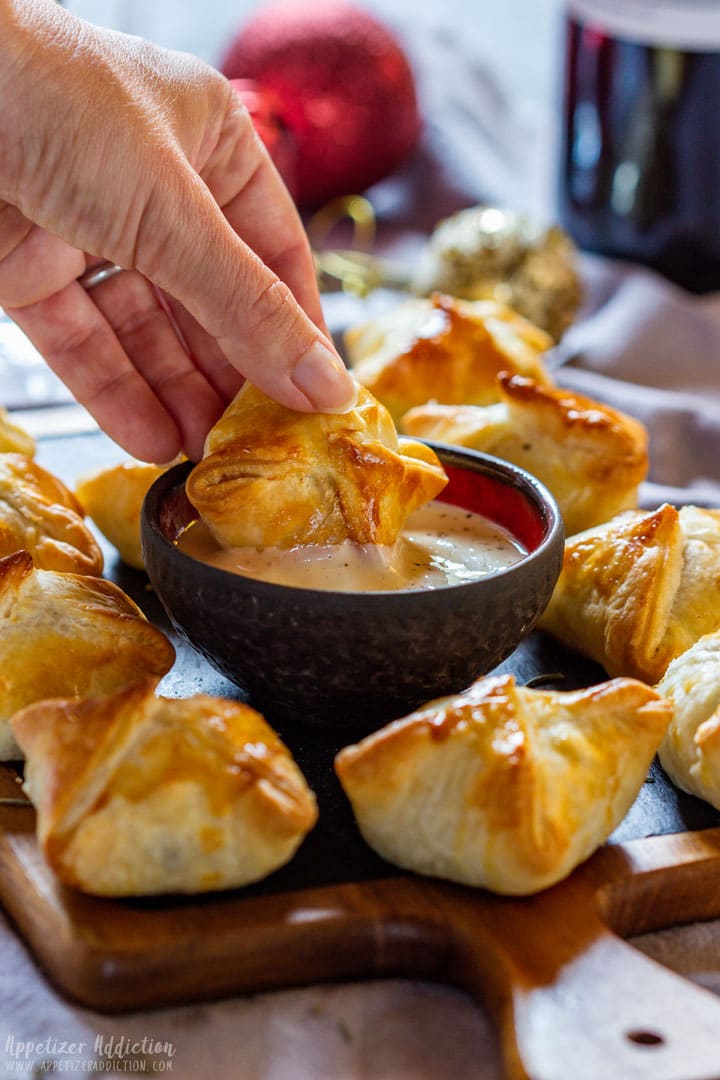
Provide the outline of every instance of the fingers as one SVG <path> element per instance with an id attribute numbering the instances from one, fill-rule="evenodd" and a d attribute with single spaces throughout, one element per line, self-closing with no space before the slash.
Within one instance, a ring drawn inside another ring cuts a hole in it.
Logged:
<path id="1" fill-rule="evenodd" d="M 293 203 L 244 112 L 239 105 L 231 107 L 224 133 L 201 173 L 208 186 L 198 185 L 196 175 L 177 167 L 172 172 L 179 185 L 146 209 L 136 257 L 139 268 L 186 308 L 234 367 L 277 400 L 293 409 L 335 411 L 350 408 L 355 401 L 355 387 L 325 332 L 310 249 Z"/>
<path id="2" fill-rule="evenodd" d="M 154 253 L 138 252 L 138 265 L 161 287 L 177 299 L 217 343 L 225 357 L 238 370 L 276 400 L 293 409 L 334 411 L 350 408 L 355 400 L 355 387 L 329 341 L 297 303 L 287 284 L 279 279 L 246 244 L 229 229 L 223 215 L 209 195 L 196 198 L 191 228 L 175 230 L 170 238 L 165 223 L 155 225 L 151 235 L 165 237 L 162 260 Z M 162 206 L 162 214 L 180 215 L 180 206 Z"/>
<path id="3" fill-rule="evenodd" d="M 180 397 L 180 386 L 194 380 L 172 376 L 190 366 L 203 386 L 192 385 L 191 403 L 178 413 L 192 417 L 197 406 L 198 427 L 211 426 L 224 405 L 181 347 L 150 286 L 137 274 L 120 274 L 132 284 L 122 302 L 123 288 L 117 290 L 114 312 L 105 306 L 113 297 L 101 298 L 112 282 L 97 287 L 97 305 L 74 279 L 87 268 L 85 255 L 52 234 L 31 224 L 20 212 L 0 203 L 0 302 L 41 353 L 50 366 L 114 439 L 135 457 L 165 462 L 177 455 L 186 436 L 190 446 L 203 448 L 200 435 L 190 424 L 177 423 L 173 414 Z M 117 319 L 120 338 L 108 319 Z M 137 365 L 131 357 L 141 358 Z"/>
<path id="4" fill-rule="evenodd" d="M 169 319 L 168 313 L 151 284 L 137 272 L 125 272 L 110 279 L 92 290 L 91 299 L 110 324 L 122 348 L 177 425 L 184 450 L 193 460 L 201 457 L 205 435 L 222 413 L 228 401 L 241 382 L 236 372 L 231 394 L 219 393 L 197 365 Z"/>
<path id="5" fill-rule="evenodd" d="M 73 283 L 50 297 L 10 312 L 15 322 L 21 327 L 49 365 L 95 418 L 101 427 L 130 454 L 142 460 L 165 462 L 175 457 L 182 448 L 182 436 L 179 427 L 160 398 L 130 360 L 106 318 L 80 285 Z M 97 289 L 110 286 L 109 281 Z"/>
<path id="6" fill-rule="evenodd" d="M 227 108 L 220 136 L 213 152 L 201 168 L 201 174 L 232 228 L 276 275 L 287 284 L 298 302 L 316 325 L 326 332 L 314 265 L 308 240 L 294 202 L 257 134 L 247 111 L 235 91 L 227 84 Z"/>
<path id="7" fill-rule="evenodd" d="M 158 462 L 172 459 L 183 447 L 188 456 L 200 458 L 205 436 L 243 380 L 216 347 L 197 340 L 209 357 L 199 366 L 177 336 L 169 310 L 155 289 L 139 273 L 125 272 L 86 293 L 74 280 L 86 268 L 86 256 L 58 238 L 31 224 L 18 210 L 0 202 L 0 301 L 78 400 L 94 415 L 100 425 L 133 456 Z M 204 372 L 217 362 L 218 371 L 232 374 L 210 380 Z"/>
<path id="8" fill-rule="evenodd" d="M 229 402 L 240 388 L 244 380 L 241 374 L 228 360 L 215 340 L 210 337 L 184 307 L 165 294 L 158 292 L 159 298 L 166 308 L 196 365 L 217 393 L 225 402 Z"/>
<path id="9" fill-rule="evenodd" d="M 85 255 L 33 224 L 16 208 L 0 200 L 0 305 L 9 308 L 30 304 L 66 285 L 85 270 Z"/>

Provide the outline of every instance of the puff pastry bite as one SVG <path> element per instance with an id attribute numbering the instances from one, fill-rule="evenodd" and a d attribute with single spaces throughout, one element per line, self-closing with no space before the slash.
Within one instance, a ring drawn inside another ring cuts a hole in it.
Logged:
<path id="1" fill-rule="evenodd" d="M 361 386 L 356 407 L 344 414 L 314 414 L 295 412 L 273 401 L 247 381 L 206 438 L 204 458 L 191 472 L 185 485 L 188 497 L 221 546 L 286 548 L 306 544 L 338 544 L 347 539 L 363 544 L 393 544 L 410 513 L 440 492 L 448 480 L 435 451 L 414 440 L 399 438 L 388 412 Z"/>
<path id="2" fill-rule="evenodd" d="M 674 714 L 666 736 L 659 750 L 661 764 L 674 783 L 682 790 L 702 798 L 720 810 L 720 630 L 714 633 L 706 635 L 670 663 L 666 672 L 655 688 L 674 705 Z"/>
<path id="3" fill-rule="evenodd" d="M 161 631 L 149 623 L 139 608 L 119 587 L 105 579 L 36 569 L 28 552 L 21 551 L 0 560 L 0 760 L 17 759 L 20 755 L 9 726 L 10 717 L 24 706 L 45 698 L 74 696 L 87 697 L 110 692 L 152 675 L 159 678 L 169 670 L 175 659 L 174 647 Z"/>
<path id="4" fill-rule="evenodd" d="M 141 541 L 140 516 L 143 500 L 151 485 L 168 467 L 130 460 L 110 467 L 97 470 L 82 477 L 76 483 L 75 494 L 85 514 L 93 520 L 100 531 L 117 550 L 122 560 L 135 569 L 144 569 Z"/>
<path id="5" fill-rule="evenodd" d="M 690 506 L 676 508 L 666 503 L 654 511 L 627 511 L 602 525 L 571 537 L 566 543 L 562 570 L 549 604 L 537 625 L 602 665 L 609 674 L 634 676 L 653 684 L 659 681 L 671 661 L 692 646 L 700 637 L 720 627 L 720 511 Z"/>
<path id="6" fill-rule="evenodd" d="M 11 452 L 20 453 L 32 457 L 36 450 L 34 438 L 20 426 L 12 422 L 6 409 L 0 408 L 0 453 Z"/>
<path id="7" fill-rule="evenodd" d="M 478 450 L 500 457 L 528 470 L 545 483 L 558 502 L 568 535 L 606 521 L 623 510 L 636 507 L 638 486 L 644 480 L 648 470 L 647 431 L 639 421 L 619 411 L 574 392 L 544 385 L 528 377 L 500 373 L 497 378 L 499 403 L 486 406 L 446 405 L 430 402 L 408 411 L 400 424 L 407 434 Z"/>
<path id="8" fill-rule="evenodd" d="M 489 404 L 498 400 L 496 377 L 500 371 L 526 375 L 545 385 L 552 382 L 544 363 L 544 353 L 554 344 L 549 336 L 505 305 L 494 301 L 469 301 L 435 293 L 431 299 L 410 299 L 384 314 L 345 333 L 345 347 L 354 375 L 388 408 L 396 423 L 411 408 L 431 400 L 449 404 Z"/>
<path id="9" fill-rule="evenodd" d="M 571 693 L 518 687 L 511 675 L 484 677 L 462 694 L 439 699 L 338 753 L 335 769 L 352 805 L 360 829 L 368 844 L 388 861 L 413 871 L 511 895 L 532 894 L 561 880 L 606 840 L 633 803 L 670 719 L 671 706 L 648 686 L 625 678 Z"/>
<path id="10" fill-rule="evenodd" d="M 103 567 L 103 555 L 98 543 L 85 522 L 82 508 L 73 494 L 63 482 L 25 455 L 3 452 L 0 456 L 0 558 L 22 549 L 30 551 L 37 566 L 43 569 L 86 574 L 101 574 Z"/>
<path id="11" fill-rule="evenodd" d="M 49 865 L 63 882 L 87 893 L 105 896 L 129 896 L 216 890 L 255 882 L 289 860 L 317 817 L 316 801 L 288 750 L 258 712 L 243 704 L 202 695 L 182 700 L 157 697 L 153 679 L 98 699 L 44 701 L 26 708 L 13 718 L 14 732 L 26 755 L 25 787 L 36 808 L 38 840 Z"/>

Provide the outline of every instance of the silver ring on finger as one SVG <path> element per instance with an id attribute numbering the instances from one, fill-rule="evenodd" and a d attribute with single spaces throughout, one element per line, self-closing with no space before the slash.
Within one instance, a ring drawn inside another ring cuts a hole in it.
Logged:
<path id="1" fill-rule="evenodd" d="M 119 273 L 123 272 L 124 268 L 112 262 L 106 261 L 101 264 L 90 269 L 77 278 L 77 281 L 87 292 Z"/>

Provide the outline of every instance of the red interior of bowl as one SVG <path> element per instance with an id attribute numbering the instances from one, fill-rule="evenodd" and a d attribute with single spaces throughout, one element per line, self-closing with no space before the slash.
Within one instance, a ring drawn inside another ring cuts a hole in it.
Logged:
<path id="1" fill-rule="evenodd" d="M 443 463 L 450 480 L 437 499 L 483 515 L 506 529 L 530 552 L 536 550 L 546 536 L 546 526 L 537 508 L 521 490 L 485 474 Z"/>

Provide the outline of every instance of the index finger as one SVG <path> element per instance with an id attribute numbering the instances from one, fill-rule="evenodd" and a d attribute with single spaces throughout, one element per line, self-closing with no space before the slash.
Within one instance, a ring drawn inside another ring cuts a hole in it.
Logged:
<path id="1" fill-rule="evenodd" d="M 233 89 L 235 100 L 231 101 L 218 145 L 202 170 L 203 177 L 233 229 L 272 271 L 286 283 L 300 305 L 314 322 L 327 335 L 310 245 L 299 214 L 288 190 L 259 137 L 254 130 L 249 114 Z"/>
<path id="2" fill-rule="evenodd" d="M 166 183 L 154 185 L 144 206 L 134 254 L 134 265 L 153 283 L 181 304 L 218 346 L 233 367 L 282 404 L 301 411 L 344 411 L 354 406 L 357 390 L 325 330 L 309 244 L 294 206 L 251 125 L 248 116 L 239 103 L 229 109 L 230 118 L 200 174 L 173 145 L 158 147 L 153 166 Z M 230 224 L 225 207 L 237 222 L 240 232 Z"/>

